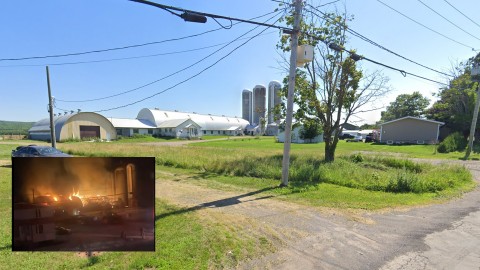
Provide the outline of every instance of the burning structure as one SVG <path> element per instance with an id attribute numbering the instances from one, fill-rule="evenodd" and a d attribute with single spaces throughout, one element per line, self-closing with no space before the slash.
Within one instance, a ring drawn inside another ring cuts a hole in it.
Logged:
<path id="1" fill-rule="evenodd" d="M 118 236 L 126 234 L 126 230 L 138 231 L 138 228 L 129 228 L 135 225 L 150 228 L 153 232 L 154 220 L 154 158 L 12 158 L 13 178 L 13 249 L 25 250 L 33 243 L 59 240 L 55 236 L 55 228 L 69 225 L 72 229 L 72 239 L 75 231 L 90 232 L 98 231 L 98 228 L 88 226 L 117 226 L 105 231 L 110 233 L 115 230 L 119 230 Z M 62 245 L 55 245 L 55 250 L 77 250 L 67 243 Z M 153 240 L 149 250 L 155 249 Z M 99 242 L 98 237 L 91 242 Z M 105 233 L 106 238 L 113 236 Z M 102 250 L 110 250 L 107 246 Z"/>

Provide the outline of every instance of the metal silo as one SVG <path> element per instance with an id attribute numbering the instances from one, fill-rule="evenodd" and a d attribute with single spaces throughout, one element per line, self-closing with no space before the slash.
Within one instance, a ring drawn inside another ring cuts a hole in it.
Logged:
<path id="1" fill-rule="evenodd" d="M 242 93 L 242 117 L 243 119 L 248 121 L 251 125 L 252 121 L 252 112 L 253 108 L 252 95 L 252 91 L 245 89 Z"/>
<path id="2" fill-rule="evenodd" d="M 253 123 L 258 124 L 256 125 L 260 124 L 260 118 L 265 119 L 266 105 L 266 90 L 265 86 L 261 85 L 256 85 L 253 90 Z"/>
<path id="3" fill-rule="evenodd" d="M 276 118 L 276 122 L 279 122 L 279 119 L 280 115 L 278 114 L 275 115 L 273 112 L 274 108 L 281 103 L 281 98 L 280 94 L 281 86 L 280 82 L 276 81 L 271 81 L 268 86 L 268 124 L 269 124 L 273 123 Z"/>

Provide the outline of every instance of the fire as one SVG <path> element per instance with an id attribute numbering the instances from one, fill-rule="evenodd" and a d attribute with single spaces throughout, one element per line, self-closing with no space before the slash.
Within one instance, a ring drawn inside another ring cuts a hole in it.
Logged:
<path id="1" fill-rule="evenodd" d="M 84 197 L 80 195 L 79 191 L 78 189 L 76 193 L 73 187 L 72 191 L 73 189 L 73 192 L 70 196 L 69 194 L 69 198 L 68 196 L 69 200 L 72 200 L 73 195 L 75 197 L 77 197 L 81 199 Z"/>
<path id="2" fill-rule="evenodd" d="M 58 197 L 57 196 L 53 196 L 53 200 L 56 202 L 58 202 Z"/>

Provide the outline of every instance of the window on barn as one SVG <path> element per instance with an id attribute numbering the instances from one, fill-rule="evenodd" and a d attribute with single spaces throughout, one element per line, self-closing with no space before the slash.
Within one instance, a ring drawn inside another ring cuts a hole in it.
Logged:
<path id="1" fill-rule="evenodd" d="M 153 130 L 151 129 L 149 129 L 148 132 L 148 134 L 152 135 L 153 134 Z"/>
<path id="2" fill-rule="evenodd" d="M 226 133 L 226 131 L 223 131 L 224 136 Z"/>
<path id="3" fill-rule="evenodd" d="M 213 131 L 211 131 L 210 132 L 213 136 Z"/>
<path id="4" fill-rule="evenodd" d="M 206 135 L 207 131 L 205 130 L 203 130 L 203 134 Z"/>
<path id="5" fill-rule="evenodd" d="M 138 134 L 139 133 L 139 129 L 133 129 L 133 134 Z"/>

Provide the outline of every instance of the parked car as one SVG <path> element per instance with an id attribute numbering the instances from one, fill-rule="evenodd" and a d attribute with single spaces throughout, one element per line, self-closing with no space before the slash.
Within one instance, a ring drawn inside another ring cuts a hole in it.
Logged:
<path id="1" fill-rule="evenodd" d="M 354 138 L 354 136 L 350 134 L 346 133 L 344 133 L 340 135 L 339 138 L 339 139 L 343 140 L 346 139 L 350 139 Z"/>
<path id="2" fill-rule="evenodd" d="M 55 148 L 48 146 L 29 145 L 27 146 L 20 146 L 18 147 L 14 150 L 12 150 L 12 157 L 70 157 L 70 155 L 66 154 Z"/>
<path id="3" fill-rule="evenodd" d="M 358 134 L 357 134 L 353 136 L 353 138 L 346 139 L 346 142 L 359 142 L 363 141 L 363 139 L 362 135 Z"/>
<path id="4" fill-rule="evenodd" d="M 372 142 L 374 141 L 373 134 L 374 133 L 371 133 L 367 134 L 365 139 L 365 143 Z"/>

